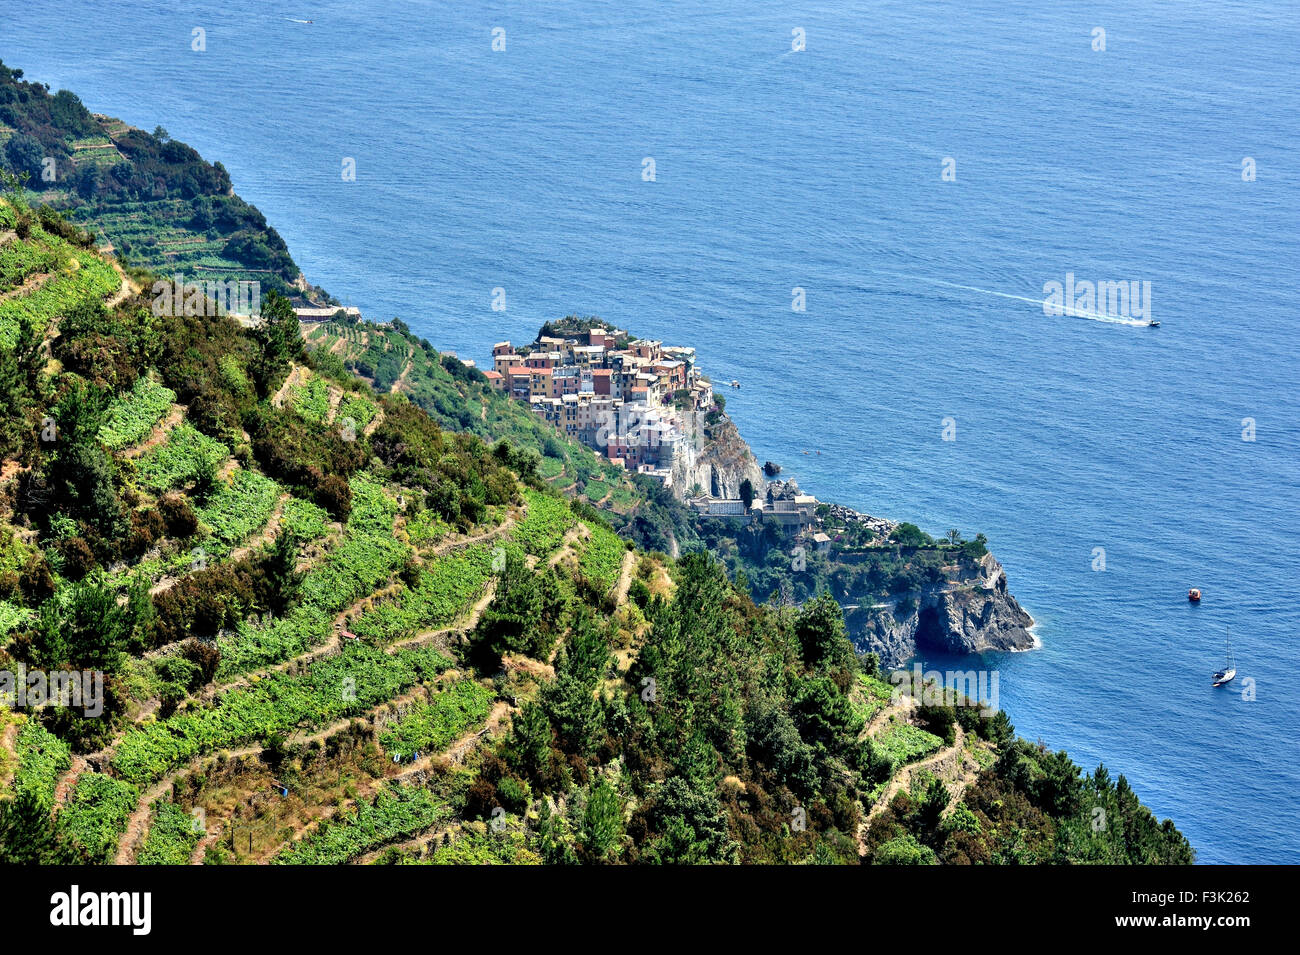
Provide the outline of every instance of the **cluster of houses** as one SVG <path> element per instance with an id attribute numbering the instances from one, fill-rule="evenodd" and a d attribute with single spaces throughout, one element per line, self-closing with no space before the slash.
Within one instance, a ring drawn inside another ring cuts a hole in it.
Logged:
<path id="1" fill-rule="evenodd" d="M 529 405 L 534 414 L 618 464 L 671 485 L 673 456 L 685 433 L 685 415 L 714 407 L 712 384 L 696 369 L 694 348 L 665 346 L 659 341 L 640 339 L 629 341 L 621 330 L 593 327 L 567 336 L 540 336 L 532 346 L 517 348 L 507 341 L 493 346 L 493 370 L 484 372 L 492 386 Z"/>
<path id="2" fill-rule="evenodd" d="M 818 499 L 814 496 L 802 493 L 794 483 L 782 484 L 774 482 L 768 486 L 765 495 L 754 499 L 747 509 L 744 501 L 701 497 L 688 502 L 700 517 L 744 519 L 755 521 L 768 521 L 780 525 L 795 536 L 799 542 L 819 552 L 824 552 L 830 548 L 833 539 L 820 531 L 821 522 L 817 514 Z"/>
<path id="3" fill-rule="evenodd" d="M 659 340 L 629 339 L 621 330 L 595 326 L 573 334 L 539 336 L 534 344 L 517 348 L 507 341 L 493 345 L 493 369 L 482 372 L 495 388 L 528 405 L 538 417 L 616 463 L 672 486 L 672 461 L 679 442 L 686 440 L 686 414 L 714 408 L 713 385 L 696 369 L 694 348 L 665 346 Z M 815 496 L 802 493 L 794 482 L 772 482 L 750 502 L 701 496 L 687 501 L 700 517 L 770 521 L 780 524 L 813 552 L 826 552 L 833 540 L 821 531 Z"/>

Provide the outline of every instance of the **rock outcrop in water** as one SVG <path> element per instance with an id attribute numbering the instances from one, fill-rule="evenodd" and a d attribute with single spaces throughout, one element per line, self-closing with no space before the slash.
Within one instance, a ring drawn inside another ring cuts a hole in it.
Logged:
<path id="1" fill-rule="evenodd" d="M 1010 651 L 1030 649 L 1037 643 L 1031 631 L 1034 621 L 1008 591 L 1006 573 L 991 553 L 976 562 L 965 562 L 947 583 L 919 591 L 892 595 L 891 601 L 873 607 L 846 607 L 846 621 L 852 638 L 859 649 L 878 653 L 884 666 L 899 666 L 913 656 L 928 651 L 959 655 L 989 651 Z"/>

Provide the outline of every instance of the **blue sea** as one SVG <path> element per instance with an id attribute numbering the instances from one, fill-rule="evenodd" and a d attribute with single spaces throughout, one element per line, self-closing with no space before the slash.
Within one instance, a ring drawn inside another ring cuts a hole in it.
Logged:
<path id="1" fill-rule="evenodd" d="M 576 312 L 696 349 L 721 391 L 752 448 L 816 495 L 929 529 L 986 533 L 1015 593 L 1037 620 L 1040 650 L 985 659 L 1000 671 L 1000 700 L 1022 735 L 1127 776 L 1143 800 L 1186 832 L 1204 863 L 1299 862 L 1300 413 L 1297 321 L 1300 290 L 1300 16 L 1294 3 L 871 2 L 439 2 L 327 0 L 34 4 L 6 0 L 0 20 L 0 58 L 36 79 L 77 91 L 91 108 L 148 129 L 160 124 L 230 170 L 238 192 L 266 212 L 311 280 L 376 320 L 399 316 L 439 347 L 485 361 L 495 340 L 529 340 L 542 320 Z M 1156 329 L 1043 313 L 1045 284 L 1079 280 L 1149 282 Z M 1210 689 L 1229 627 L 1240 677 L 1229 689 Z M 795 287 L 805 290 L 806 312 L 791 310 Z M 505 289 L 506 311 L 491 309 L 495 288 Z M 355 182 L 340 175 L 345 157 L 355 161 Z"/>

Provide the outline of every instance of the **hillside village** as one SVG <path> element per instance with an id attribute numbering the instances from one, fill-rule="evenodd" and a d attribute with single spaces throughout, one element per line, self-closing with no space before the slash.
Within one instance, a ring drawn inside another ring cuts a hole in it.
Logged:
<path id="1" fill-rule="evenodd" d="M 722 413 L 722 404 L 715 399 L 712 382 L 698 369 L 694 347 L 664 345 L 662 341 L 629 337 L 627 332 L 587 321 L 547 326 L 531 345 L 517 347 L 507 340 L 493 346 L 493 370 L 483 372 L 493 387 L 528 405 L 537 417 L 619 465 L 673 488 L 673 459 L 692 430 L 697 413 L 715 421 Z M 764 482 L 758 473 L 748 489 L 734 496 L 717 496 L 677 489 L 700 517 L 770 520 L 821 550 L 829 549 L 831 537 L 821 532 L 817 497 L 803 493 L 794 482 Z M 853 515 L 886 535 L 892 528 L 892 523 L 863 515 Z"/>
<path id="2" fill-rule="evenodd" d="M 508 340 L 493 346 L 493 370 L 483 372 L 494 387 L 529 405 L 537 416 L 618 464 L 672 487 L 672 456 L 687 430 L 683 414 L 688 411 L 707 412 L 716 408 L 712 384 L 696 367 L 694 348 L 666 346 L 659 341 L 643 339 L 630 340 L 623 330 L 592 326 L 561 335 L 540 335 L 532 345 L 516 349 Z"/>

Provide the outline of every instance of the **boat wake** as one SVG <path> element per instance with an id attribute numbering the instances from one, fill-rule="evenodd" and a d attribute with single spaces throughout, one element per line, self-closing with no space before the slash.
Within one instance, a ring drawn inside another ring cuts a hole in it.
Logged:
<path id="1" fill-rule="evenodd" d="M 919 281 L 935 285 L 972 292 L 1035 305 L 1041 308 L 1049 304 L 1048 300 L 1010 294 L 990 289 L 953 283 L 941 280 L 914 276 L 900 276 L 911 281 Z M 1063 305 L 1058 306 L 1065 317 L 1072 317 L 1132 327 L 1148 327 L 1148 321 L 1085 310 Z"/>

